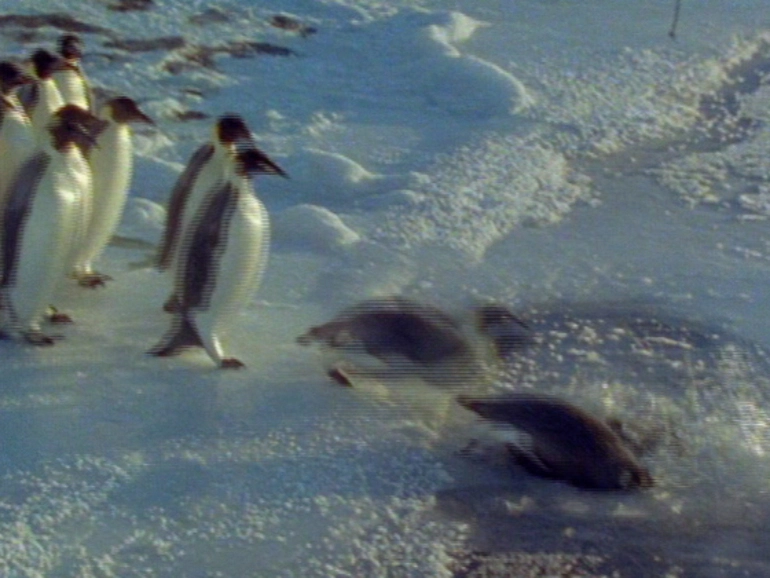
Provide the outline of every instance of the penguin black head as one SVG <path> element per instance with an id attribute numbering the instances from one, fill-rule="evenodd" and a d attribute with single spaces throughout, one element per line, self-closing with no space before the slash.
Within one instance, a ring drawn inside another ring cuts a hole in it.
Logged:
<path id="1" fill-rule="evenodd" d="M 77 60 L 83 57 L 83 44 L 82 40 L 78 35 L 72 34 L 64 34 L 59 41 L 59 52 L 64 59 L 71 60 Z"/>
<path id="2" fill-rule="evenodd" d="M 136 102 L 129 97 L 121 96 L 110 100 L 105 104 L 109 108 L 112 119 L 118 123 L 141 122 L 148 124 L 155 125 L 154 121 L 143 112 L 139 108 Z"/>
<path id="3" fill-rule="evenodd" d="M 33 82 L 33 78 L 23 72 L 21 68 L 13 63 L 5 61 L 0 62 L 0 92 L 3 94 L 7 94 L 19 86 Z"/>
<path id="4" fill-rule="evenodd" d="M 219 118 L 217 123 L 216 130 L 217 139 L 223 144 L 236 144 L 241 142 L 251 144 L 253 143 L 251 132 L 244 121 L 239 115 L 229 113 Z"/>
<path id="5" fill-rule="evenodd" d="M 279 175 L 285 178 L 289 178 L 287 174 L 263 152 L 256 147 L 252 147 L 238 151 L 237 154 L 237 165 L 241 174 L 245 176 L 250 176 L 258 174 L 266 174 Z"/>
<path id="6" fill-rule="evenodd" d="M 31 59 L 36 76 L 42 80 L 49 78 L 55 72 L 62 69 L 62 61 L 57 57 L 45 49 L 39 49 L 33 53 Z"/>
<path id="7" fill-rule="evenodd" d="M 62 150 L 72 143 L 83 148 L 95 145 L 95 137 L 106 126 L 106 122 L 100 119 L 77 105 L 69 104 L 60 108 L 54 113 L 48 127 L 53 139 L 54 147 L 58 150 Z"/>

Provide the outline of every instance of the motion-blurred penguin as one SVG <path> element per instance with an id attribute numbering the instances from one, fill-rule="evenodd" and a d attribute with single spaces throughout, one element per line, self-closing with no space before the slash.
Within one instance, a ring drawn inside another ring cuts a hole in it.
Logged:
<path id="1" fill-rule="evenodd" d="M 73 104 L 94 113 L 94 101 L 91 86 L 82 68 L 83 43 L 80 37 L 74 34 L 64 34 L 59 41 L 59 52 L 61 59 L 52 75 L 55 82 L 65 104 Z"/>
<path id="2" fill-rule="evenodd" d="M 160 270 L 172 270 L 183 239 L 189 232 L 193 218 L 198 213 L 199 207 L 211 188 L 228 178 L 235 173 L 236 153 L 239 146 L 254 147 L 251 133 L 243 120 L 238 115 L 228 114 L 221 117 L 215 125 L 213 138 L 210 142 L 200 146 L 191 157 L 186 167 L 177 180 L 169 198 L 165 228 L 157 259 L 157 265 Z M 277 167 L 273 166 L 273 173 L 284 174 Z"/>
<path id="3" fill-rule="evenodd" d="M 9 62 L 0 62 L 0 157 L 2 164 L 0 168 L 0 213 L 4 201 L 6 190 L 11 179 L 21 165 L 32 153 L 35 146 L 35 142 L 29 118 L 18 100 L 16 93 L 20 87 L 31 83 L 35 80 L 23 72 L 19 66 Z"/>
<path id="4" fill-rule="evenodd" d="M 92 143 L 95 117 L 77 106 L 67 105 L 55 112 L 46 131 L 49 137 L 41 142 L 41 148 L 20 167 L 9 186 L 7 201 L 2 214 L 2 237 L 0 244 L 3 254 L 0 287 L 0 307 L 3 317 L 2 328 L 23 336 L 28 342 L 38 345 L 50 345 L 54 340 L 41 332 L 40 322 L 58 284 L 65 275 L 74 243 L 78 236 L 78 230 L 82 225 L 82 197 L 91 185 L 91 170 L 79 147 Z"/>
<path id="5" fill-rule="evenodd" d="M 459 404 L 497 425 L 513 426 L 529 435 L 529 444 L 520 439 L 506 445 L 514 460 L 531 473 L 538 476 L 565 480 L 578 487 L 591 489 L 622 490 L 652 486 L 654 482 L 648 470 L 642 466 L 622 438 L 605 423 L 581 409 L 558 398 L 540 394 L 513 393 L 505 395 L 485 398 L 458 397 Z"/>
<path id="6" fill-rule="evenodd" d="M 133 168 L 133 150 L 130 123 L 135 122 L 154 124 L 152 120 L 140 110 L 135 101 L 127 97 L 118 97 L 105 102 L 99 113 L 99 118 L 105 122 L 105 128 L 97 135 L 93 146 L 88 147 L 87 157 L 93 173 L 93 180 L 90 218 L 75 260 L 73 275 L 82 286 L 93 287 L 103 284 L 110 277 L 94 271 L 92 265 L 107 245 L 119 223 L 126 201 Z"/>
<path id="7" fill-rule="evenodd" d="M 63 61 L 46 50 L 38 49 L 31 57 L 32 70 L 36 77 L 36 81 L 20 94 L 21 101 L 30 119 L 37 141 L 49 140 L 48 124 L 53 114 L 65 104 L 64 100 L 53 78 L 53 74 L 64 66 Z"/>
<path id="8" fill-rule="evenodd" d="M 149 353 L 158 356 L 175 355 L 185 348 L 196 346 L 203 347 L 214 362 L 221 368 L 241 368 L 244 364 L 234 357 L 225 357 L 220 342 L 220 336 L 228 320 L 247 303 L 257 289 L 267 260 L 269 245 L 269 220 L 264 206 L 254 195 L 251 178 L 255 173 L 287 175 L 263 153 L 254 147 L 235 153 L 232 171 L 223 171 L 226 177 L 209 190 L 192 221 L 191 230 L 182 240 L 176 260 L 174 292 L 177 302 L 170 330 Z"/>
<path id="9" fill-rule="evenodd" d="M 317 343 L 327 350 L 336 350 L 340 353 L 357 355 L 358 365 L 345 362 L 333 364 L 328 375 L 343 385 L 352 385 L 352 380 L 356 377 L 384 380 L 418 377 L 447 390 L 454 388 L 468 389 L 485 382 L 487 377 L 486 361 L 497 361 L 487 354 L 487 347 L 491 346 L 497 356 L 503 357 L 518 347 L 523 347 L 528 341 L 527 327 L 503 307 L 487 305 L 474 309 L 472 328 L 435 307 L 401 297 L 394 296 L 368 300 L 344 310 L 329 322 L 311 328 L 296 340 L 301 346 Z"/>

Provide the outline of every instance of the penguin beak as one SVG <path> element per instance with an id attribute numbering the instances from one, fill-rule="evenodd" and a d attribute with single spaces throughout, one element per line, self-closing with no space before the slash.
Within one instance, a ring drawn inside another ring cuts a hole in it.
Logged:
<path id="1" fill-rule="evenodd" d="M 137 110 L 134 119 L 133 117 L 133 121 L 145 123 L 150 125 L 155 126 L 156 124 L 153 119 L 152 119 L 141 111 Z"/>
<path id="2" fill-rule="evenodd" d="M 264 153 L 259 149 L 254 147 L 242 151 L 239 155 L 239 159 L 242 163 L 243 169 L 246 174 L 263 174 L 278 175 L 288 179 L 289 177 L 287 173 Z"/>
<path id="3" fill-rule="evenodd" d="M 23 74 L 19 74 L 16 78 L 14 82 L 14 86 L 21 86 L 31 84 L 35 82 L 35 78 L 25 73 Z"/>
<path id="4" fill-rule="evenodd" d="M 71 64 L 66 60 L 62 58 L 57 58 L 55 62 L 51 65 L 51 73 L 67 70 L 77 70 L 77 67 L 75 65 Z"/>
<path id="5" fill-rule="evenodd" d="M 97 148 L 97 144 L 96 139 L 93 133 L 88 128 L 81 124 L 77 124 L 73 126 L 73 128 L 77 139 L 87 146 Z"/>

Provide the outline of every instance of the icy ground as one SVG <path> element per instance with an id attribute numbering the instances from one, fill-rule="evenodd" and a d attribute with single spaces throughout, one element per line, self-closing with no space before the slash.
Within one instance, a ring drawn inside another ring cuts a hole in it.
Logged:
<path id="1" fill-rule="evenodd" d="M 77 319 L 54 348 L 37 349 L 11 342 L 0 343 L 4 371 L 0 391 L 0 571 L 3 577 L 428 576 L 770 576 L 767 529 L 770 524 L 768 383 L 770 244 L 768 233 L 768 70 L 770 39 L 762 0 L 684 2 L 677 42 L 667 38 L 673 2 L 538 0 L 502 3 L 483 0 L 156 1 L 143 10 L 117 11 L 126 1 L 0 0 L 0 46 L 7 57 L 22 57 L 69 29 L 83 34 L 88 52 L 84 66 L 101 93 L 135 96 L 160 127 L 136 134 L 137 162 L 132 198 L 119 233 L 100 266 L 116 280 L 101 292 L 64 285 L 56 304 Z M 659 483 L 650 491 L 632 494 L 586 492 L 509 469 L 494 458 L 461 454 L 469 439 L 486 435 L 471 417 L 454 412 L 438 425 L 413 409 L 329 383 L 315 352 L 296 346 L 294 337 L 359 300 L 400 293 L 456 311 L 485 299 L 504 303 L 528 320 L 544 343 L 503 370 L 499 389 L 532 388 L 563 396 L 601 415 L 618 417 L 651 443 L 644 460 Z M 256 187 L 274 220 L 273 251 L 263 286 L 232 328 L 228 348 L 249 366 L 242 373 L 217 370 L 198 352 L 163 361 L 144 355 L 169 323 L 160 309 L 169 281 L 148 267 L 169 190 L 192 150 L 210 135 L 211 122 L 225 110 L 243 114 L 262 146 L 293 178 L 257 180 Z M 305 35 L 270 24 L 279 13 L 317 30 Z"/>

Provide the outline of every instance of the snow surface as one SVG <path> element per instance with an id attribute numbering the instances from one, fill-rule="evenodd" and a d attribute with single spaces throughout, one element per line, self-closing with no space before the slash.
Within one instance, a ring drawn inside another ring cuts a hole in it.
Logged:
<path id="1" fill-rule="evenodd" d="M 0 577 L 255 576 L 473 576 L 470 558 L 483 552 L 490 575 L 568 575 L 770 576 L 767 529 L 770 525 L 770 381 L 769 377 L 770 167 L 768 119 L 770 32 L 765 1 L 685 0 L 676 42 L 667 37 L 674 2 L 550 0 L 400 0 L 156 1 L 148 11 L 110 11 L 119 1 L 0 0 L 0 46 L 7 57 L 22 58 L 39 45 L 52 46 L 63 30 L 54 26 L 26 27 L 5 17 L 58 12 L 99 28 L 85 33 L 87 73 L 103 94 L 122 93 L 137 99 L 159 126 L 137 128 L 135 176 L 123 223 L 99 267 L 115 279 L 105 290 L 87 291 L 64 283 L 56 304 L 76 319 L 53 349 L 3 341 L 4 375 L 0 395 Z M 402 293 L 456 312 L 487 299 L 504 303 L 528 319 L 545 341 L 541 349 L 501 372 L 499 389 L 539 388 L 652 433 L 656 442 L 644 459 L 658 482 L 654 489 L 636 494 L 597 494 L 542 480 L 459 450 L 488 432 L 457 409 L 439 423 L 421 414 L 421 403 L 388 403 L 364 387 L 351 390 L 328 382 L 318 352 L 295 345 L 296 336 L 364 298 Z M 162 308 L 169 280 L 149 267 L 173 181 L 220 113 L 241 113 L 264 149 L 292 178 L 258 178 L 255 187 L 273 217 L 273 246 L 264 284 L 232 328 L 227 348 L 248 365 L 242 372 L 216 370 L 201 352 L 161 361 L 144 354 L 168 326 Z M 270 25 L 273 15 L 285 14 L 318 31 L 305 36 Z M 289 49 L 288 55 L 250 52 L 246 41 Z"/>

